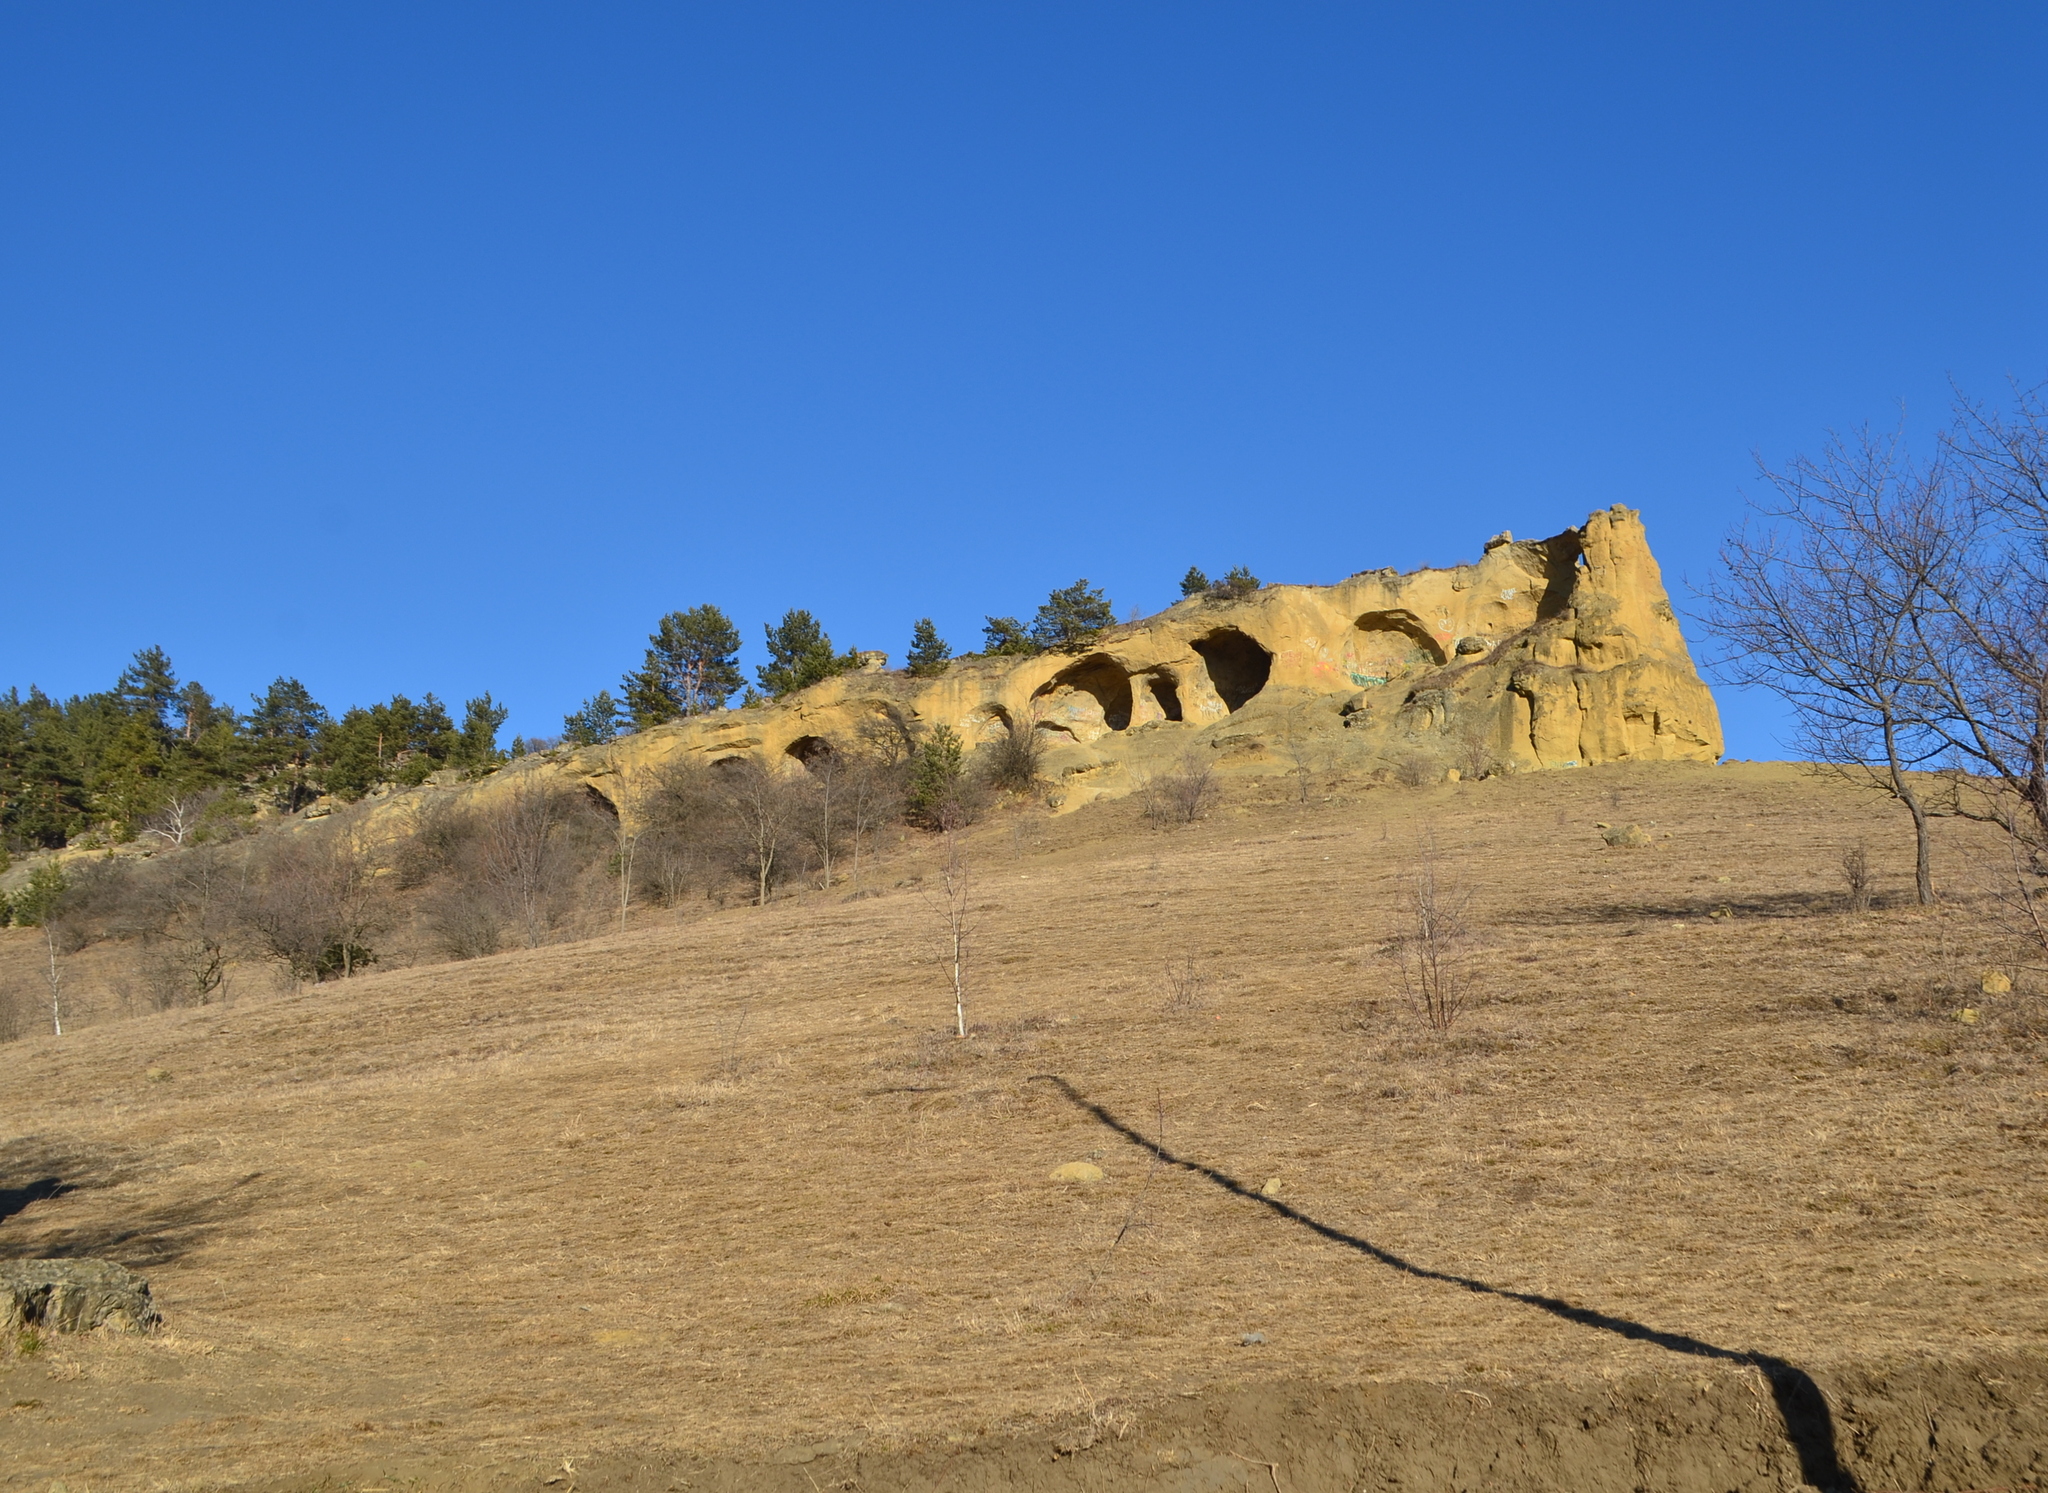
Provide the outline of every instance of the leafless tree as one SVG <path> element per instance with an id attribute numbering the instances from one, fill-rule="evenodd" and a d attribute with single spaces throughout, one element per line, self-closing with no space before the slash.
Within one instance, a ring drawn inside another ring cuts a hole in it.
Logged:
<path id="1" fill-rule="evenodd" d="M 636 776 L 621 762 L 615 769 L 615 785 L 612 803 L 614 847 L 612 860 L 619 887 L 619 932 L 625 933 L 634 882 L 633 863 L 642 824 L 642 810 Z"/>
<path id="2" fill-rule="evenodd" d="M 871 750 L 857 752 L 849 763 L 843 795 L 843 801 L 853 860 L 851 879 L 855 888 L 860 885 L 863 845 L 867 846 L 872 860 L 876 838 L 884 826 L 894 822 L 901 816 L 905 774 L 902 756 L 893 757 Z"/>
<path id="3" fill-rule="evenodd" d="M 1956 763 L 2019 802 L 2017 812 L 1994 805 L 1974 813 L 2025 834 L 2036 861 L 2048 848 L 2048 385 L 2016 392 L 2010 413 L 1958 395 L 1954 420 L 1942 436 L 1943 459 L 1959 497 L 1976 521 L 1968 563 L 1944 578 L 1925 622 L 1932 676 L 1927 712 Z"/>
<path id="4" fill-rule="evenodd" d="M 259 856 L 248 903 L 248 923 L 267 952 L 284 961 L 294 977 L 304 982 L 348 977 L 376 957 L 369 941 L 383 928 L 389 911 L 359 822 L 331 820 L 325 824 L 279 835 Z"/>
<path id="5" fill-rule="evenodd" d="M 171 847 L 182 847 L 198 828 L 205 810 L 209 807 L 213 795 L 194 793 L 175 794 L 144 821 L 143 835 L 158 840 Z"/>
<path id="6" fill-rule="evenodd" d="M 965 1011 L 969 994 L 970 947 L 975 928 L 969 900 L 973 883 L 964 826 L 946 825 L 938 832 L 943 855 L 934 884 L 928 881 L 923 894 L 934 915 L 939 933 L 937 947 L 938 961 L 947 972 L 956 1006 L 956 1034 L 963 1039 L 966 1035 Z"/>
<path id="7" fill-rule="evenodd" d="M 1403 982 L 1410 1003 L 1434 1031 L 1447 1031 L 1465 1006 L 1468 992 L 1467 968 L 1471 937 L 1469 921 L 1470 891 L 1442 862 L 1433 834 L 1425 834 L 1406 886 L 1406 927 L 1394 943 Z"/>
<path id="8" fill-rule="evenodd" d="M 1872 880 L 1866 845 L 1861 840 L 1844 853 L 1841 863 L 1849 911 L 1860 913 L 1868 910 L 1871 903 Z"/>
<path id="9" fill-rule="evenodd" d="M 527 948 L 539 947 L 555 938 L 574 911 L 577 876 L 590 860 L 590 811 L 575 791 L 549 784 L 518 782 L 477 813 L 481 880 L 494 890 Z"/>
<path id="10" fill-rule="evenodd" d="M 1933 901 L 1928 802 L 1913 774 L 1939 761 L 1948 747 L 1935 694 L 1942 678 L 1931 635 L 1945 596 L 1961 587 L 1972 560 L 1977 526 L 1968 505 L 1957 501 L 1949 466 L 1913 461 L 1898 435 L 1880 436 L 1865 430 L 1853 441 L 1830 439 L 1818 458 L 1798 457 L 1781 471 L 1762 472 L 1776 498 L 1754 505 L 1754 518 L 1729 535 L 1721 551 L 1726 574 L 1704 590 L 1709 626 L 1724 644 L 1717 671 L 1732 684 L 1767 686 L 1794 706 L 1803 754 L 1823 770 L 1891 796 L 1907 810 L 1915 830 L 1917 895 L 1922 904 Z"/>
<path id="11" fill-rule="evenodd" d="M 726 844 L 735 868 L 753 883 L 757 905 L 767 905 L 773 890 L 788 873 L 790 854 L 801 837 L 805 795 L 802 784 L 785 779 L 755 759 L 746 758 L 718 767 L 718 793 Z"/>
<path id="12" fill-rule="evenodd" d="M 136 888 L 141 949 L 141 969 L 152 1003 L 158 1010 L 226 998 L 233 949 L 246 916 L 250 885 L 250 857 L 243 851 L 216 844 L 195 844 L 152 863 Z"/>
<path id="13" fill-rule="evenodd" d="M 808 778 L 808 812 L 804 817 L 803 835 L 820 859 L 823 887 L 829 890 L 833 880 L 833 854 L 844 841 L 848 829 L 845 796 L 850 774 L 845 756 L 829 744 L 821 743 L 802 759 Z"/>

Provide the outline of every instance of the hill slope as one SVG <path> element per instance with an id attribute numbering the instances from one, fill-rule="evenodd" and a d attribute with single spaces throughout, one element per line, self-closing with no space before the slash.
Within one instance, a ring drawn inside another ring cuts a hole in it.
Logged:
<path id="1" fill-rule="evenodd" d="M 149 1273 L 170 1327 L 159 1341 L 62 1341 L 0 1363 L 13 1454 L 0 1486 L 173 1487 L 404 1475 L 451 1487 L 580 1464 L 584 1486 L 719 1485 L 891 1484 L 951 1445 L 1017 1446 L 1012 1485 L 1106 1456 L 1170 1482 L 1175 1467 L 1226 1466 L 1220 1431 L 1197 1447 L 1186 1408 L 1272 1391 L 1271 1433 L 1306 1386 L 1449 1384 L 1477 1406 L 1603 1381 L 1730 1396 L 1756 1477 L 1814 1473 L 1817 1444 L 1741 1354 L 1823 1383 L 1914 1359 L 1999 1369 L 2018 1405 L 1996 1426 L 2017 1473 L 2041 1403 L 2044 1070 L 2038 995 L 1977 995 L 1980 968 L 2012 957 L 1967 897 L 1940 910 L 1834 911 L 1840 851 L 1867 836 L 1888 887 L 1909 886 L 1902 838 L 1871 802 L 1776 766 L 1663 766 L 1524 775 L 1421 792 L 1338 784 L 1312 805 L 1239 795 L 1207 823 L 1161 834 L 1125 802 L 986 825 L 973 842 L 972 1037 L 954 1041 L 931 904 L 917 884 L 855 901 L 794 901 L 557 948 L 362 978 L 304 997 L 164 1014 L 10 1048 L 0 1252 L 109 1254 Z M 1411 1015 L 1383 946 L 1403 927 L 1404 881 L 1426 831 L 1474 902 L 1473 1004 L 1445 1036 Z M 1654 822 L 1655 850 L 1607 848 L 1594 822 Z M 1175 1011 L 1166 968 L 1184 956 L 1202 987 Z M 1054 1166 L 1092 1159 L 1107 1175 L 1094 1185 L 1050 1181 Z M 1957 828 L 1943 864 L 1959 892 L 1970 845 Z M 1843 1429 L 1841 1455 L 1903 1476 Z M 1387 1485 L 1440 1486 L 1391 1462 Z"/>

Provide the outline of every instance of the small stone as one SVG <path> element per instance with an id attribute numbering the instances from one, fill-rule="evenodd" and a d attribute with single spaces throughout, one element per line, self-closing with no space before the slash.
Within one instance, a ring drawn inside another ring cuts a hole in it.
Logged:
<path id="1" fill-rule="evenodd" d="M 1451 784 L 1455 784 L 1461 781 L 1462 775 L 1459 769 L 1455 768 L 1449 768 L 1445 774 L 1445 781 Z"/>
<path id="2" fill-rule="evenodd" d="M 172 1076 L 169 1070 L 161 1067 L 153 1067 L 146 1070 L 146 1080 L 155 1083 L 169 1082 Z"/>
<path id="3" fill-rule="evenodd" d="M 1282 1188 L 1282 1179 L 1277 1176 L 1267 1178 L 1260 1189 L 1260 1196 L 1268 1198 L 1276 1198 L 1280 1195 Z"/>
<path id="4" fill-rule="evenodd" d="M 1609 847 L 1624 848 L 1649 848 L 1655 845 L 1655 837 L 1635 823 L 1623 826 L 1606 828 L 1602 835 L 1603 840 Z"/>
<path id="5" fill-rule="evenodd" d="M 2012 987 L 2011 979 L 2000 970 L 1987 970 L 1982 974 L 1981 985 L 1982 994 L 1992 995 L 2009 993 Z"/>
<path id="6" fill-rule="evenodd" d="M 1979 1012 L 1974 1008 L 1965 1007 L 1956 1013 L 1956 1019 L 1960 1022 L 1966 1024 L 1976 1024 L 1979 1019 Z"/>
<path id="7" fill-rule="evenodd" d="M 1049 1173 L 1049 1179 L 1054 1181 L 1087 1184 L 1103 1181 L 1106 1175 L 1101 1168 L 1089 1161 L 1075 1161 L 1058 1166 Z"/>
<path id="8" fill-rule="evenodd" d="M 1264 1334 L 1260 1332 L 1250 1332 L 1242 1335 L 1240 1339 L 1241 1346 L 1252 1346 L 1265 1344 L 1267 1340 Z"/>

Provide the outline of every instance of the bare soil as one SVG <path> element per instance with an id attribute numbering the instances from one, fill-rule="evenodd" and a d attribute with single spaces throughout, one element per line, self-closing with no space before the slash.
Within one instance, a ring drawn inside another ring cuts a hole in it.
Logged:
<path id="1" fill-rule="evenodd" d="M 1995 859 L 1964 824 L 1942 825 L 1941 907 L 1910 905 L 1910 837 L 1879 802 L 1781 765 L 1592 769 L 1417 790 L 1241 782 L 1207 823 L 1151 830 L 1129 802 L 978 829 L 970 1038 L 958 1041 L 915 847 L 897 856 L 880 895 L 820 894 L 528 953 L 366 976 L 310 994 L 115 1021 L 0 1046 L 0 1254 L 108 1256 L 148 1274 L 168 1328 L 154 1338 L 61 1338 L 0 1358 L 0 1487 L 45 1489 L 818 1487 L 1995 1488 L 2048 1478 L 2043 1362 L 2047 1012 L 2041 974 L 1991 914 Z M 1423 835 L 1474 897 L 1473 1002 L 1446 1034 L 1415 1018 L 1385 951 Z M 1843 912 L 1839 860 L 1861 838 L 1880 876 L 1877 908 Z M 1655 849 L 1607 847 L 1595 823 L 1642 823 Z M 1175 1001 L 1167 962 L 1191 956 L 1198 999 Z M 1076 1159 L 1107 1173 L 1094 1185 L 1047 1179 Z M 2016 978 L 2011 994 L 1980 993 L 1988 968 Z"/>

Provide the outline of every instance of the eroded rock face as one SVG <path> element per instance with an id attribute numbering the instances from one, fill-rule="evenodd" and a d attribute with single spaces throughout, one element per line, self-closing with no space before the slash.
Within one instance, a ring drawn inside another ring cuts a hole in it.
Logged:
<path id="1" fill-rule="evenodd" d="M 30 1327 L 47 1332 L 77 1332 L 104 1329 L 146 1333 L 161 1323 L 146 1280 L 118 1264 L 104 1260 L 32 1259 L 0 1261 L 0 1333 L 11 1334 Z"/>
<path id="2" fill-rule="evenodd" d="M 674 762 L 755 756 L 793 773 L 826 747 L 885 739 L 908 745 L 944 723 L 973 748 L 1021 723 L 1046 734 L 1051 794 L 1063 809 L 1132 790 L 1191 750 L 1207 753 L 1220 772 L 1284 772 L 1338 765 L 1386 770 L 1412 782 L 1623 761 L 1716 761 L 1723 750 L 1715 702 L 1695 671 L 1636 511 L 1618 507 L 1592 514 L 1583 526 L 1542 541 L 1489 540 L 1478 562 L 1442 570 L 1362 572 L 1332 586 L 1271 585 L 1240 601 L 1191 598 L 1147 619 L 1113 628 L 1087 653 L 961 660 L 934 679 L 871 667 L 831 679 L 778 703 L 689 719 L 583 751 L 557 753 L 498 774 L 472 790 L 488 797 L 534 772 L 569 775 L 617 804 L 621 781 Z"/>

